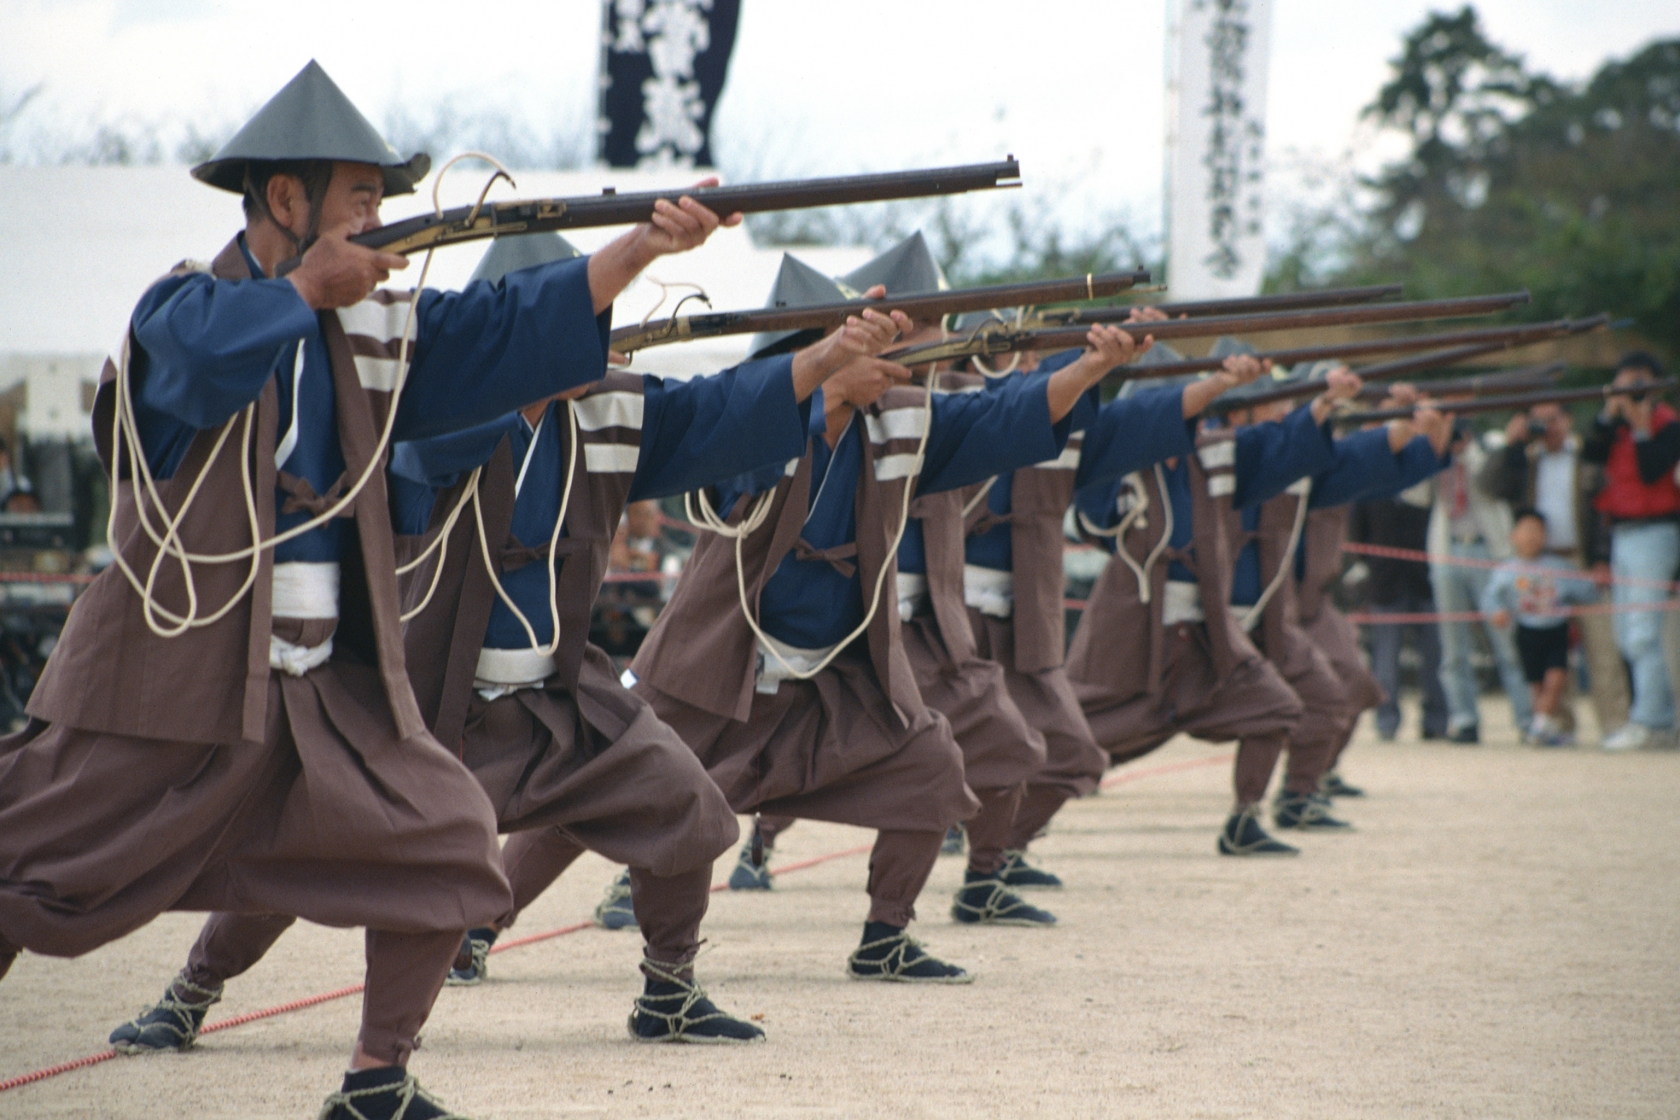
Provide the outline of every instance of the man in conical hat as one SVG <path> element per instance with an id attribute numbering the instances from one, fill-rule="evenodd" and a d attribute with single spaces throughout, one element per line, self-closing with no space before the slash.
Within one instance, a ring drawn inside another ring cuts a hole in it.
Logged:
<path id="1" fill-rule="evenodd" d="M 1300 699 L 1304 711 L 1286 741 L 1287 762 L 1274 806 L 1274 824 L 1281 829 L 1323 832 L 1346 831 L 1347 824 L 1333 816 L 1318 787 L 1361 706 L 1351 691 L 1358 679 L 1341 670 L 1302 623 L 1299 595 L 1306 527 L 1314 513 L 1326 513 L 1378 493 L 1397 492 L 1439 470 L 1436 449 L 1409 419 L 1376 426 L 1334 440 L 1329 465 L 1263 502 L 1243 505 L 1229 523 L 1233 561 L 1231 606 L 1257 646 Z M 1225 420 L 1232 426 L 1279 424 L 1293 408 L 1289 400 L 1247 403 L 1259 393 L 1283 384 L 1318 381 L 1347 372 L 1345 366 L 1328 363 L 1279 371 L 1258 388 L 1232 394 Z M 1448 427 L 1440 413 L 1428 408 L 1419 411 L 1419 420 L 1444 448 Z M 1214 354 L 1253 354 L 1252 344 L 1223 337 L 1214 345 Z"/>
<path id="2" fill-rule="evenodd" d="M 195 176 L 244 196 L 247 224 L 209 266 L 182 265 L 143 294 L 95 399 L 95 440 L 112 477 L 114 563 L 80 598 L 29 705 L 30 726 L 0 745 L 0 971 L 21 949 L 66 956 L 81 955 L 173 909 L 280 915 L 368 929 L 363 1025 L 342 1087 L 323 1108 L 327 1117 L 444 1116 L 404 1069 L 466 928 L 495 921 L 512 903 L 497 851 L 495 813 L 472 774 L 428 733 L 407 678 L 383 458 L 388 443 L 458 431 L 603 376 L 612 299 L 655 256 L 700 244 L 719 219 L 687 199 L 585 260 L 560 262 L 456 293 L 374 290 L 404 259 L 347 240 L 378 225 L 383 194 L 409 192 L 429 162 L 396 155 L 315 63 L 309 64 Z M 173 1029 L 185 1044 L 218 994 L 182 976 L 135 1025 L 135 1034 Z M 287 277 L 274 278 L 281 262 L 302 255 Z"/>
<path id="3" fill-rule="evenodd" d="M 945 716 L 964 755 L 965 778 L 981 806 L 965 823 L 968 842 L 967 869 L 950 911 L 957 923 L 1043 927 L 1055 924 L 1054 914 L 1023 899 L 1007 877 L 1025 878 L 1022 856 L 1011 851 L 1017 816 L 1028 782 L 1043 775 L 1049 763 L 1046 737 L 1018 705 L 1005 667 L 982 650 L 966 604 L 965 522 L 978 521 L 979 493 L 965 490 L 918 497 L 898 550 L 898 598 L 904 646 L 925 703 Z M 1122 475 L 1187 449 L 1194 417 L 1223 390 L 1240 383 L 1244 374 L 1237 372 L 1160 392 L 1144 392 L 1102 408 L 1095 389 L 1087 390 L 1067 420 L 1071 437 L 1057 457 L 1007 473 L 1009 479 L 1030 472 L 1047 476 L 1070 465 L 1060 508 L 1048 514 L 1055 527 L 1050 547 L 1027 558 L 1048 576 L 1044 595 L 1030 598 L 1025 609 L 1036 616 L 1053 612 L 1058 636 L 1062 611 L 1060 528 L 1076 472 L 1083 470 L 1087 479 Z M 882 282 L 890 294 L 913 294 L 940 286 L 943 280 L 919 233 L 841 281 L 850 288 L 868 282 Z M 985 378 L 976 374 L 946 374 L 940 388 L 954 391 L 1005 390 L 1013 386 L 1012 377 Z M 1039 368 L 1048 373 L 1083 359 L 1078 349 L 1051 357 Z M 990 580 L 990 607 L 1013 598 L 1006 578 Z M 1088 466 L 1081 468 L 1081 439 L 1093 440 Z M 760 819 L 760 832 L 769 832 L 777 822 Z M 1000 489 L 995 475 L 987 491 Z M 1078 711 L 1069 688 L 1065 699 Z M 1258 375 L 1256 362 L 1246 376 Z"/>
<path id="4" fill-rule="evenodd" d="M 1282 423 L 1221 430 L 1202 428 L 1194 451 L 1124 477 L 1082 487 L 1074 496 L 1083 526 L 1114 556 L 1093 587 L 1069 649 L 1066 669 L 1096 740 L 1114 762 L 1124 762 L 1155 749 L 1180 731 L 1215 741 L 1240 739 L 1235 768 L 1237 801 L 1217 844 L 1225 854 L 1279 854 L 1294 850 L 1272 839 L 1258 822 L 1261 801 L 1279 752 L 1302 713 L 1300 701 L 1252 643 L 1229 604 L 1232 569 L 1229 522 L 1238 509 L 1282 493 L 1293 481 L 1327 467 L 1334 458 L 1328 418 L 1334 401 L 1358 391 L 1356 377 L 1333 378 L 1329 391 Z"/>
<path id="5" fill-rule="evenodd" d="M 1351 507 L 1347 504 L 1309 509 L 1303 529 L 1296 568 L 1296 605 L 1301 624 L 1310 640 L 1325 654 L 1348 696 L 1348 707 L 1337 742 L 1318 781 L 1318 792 L 1326 798 L 1363 796 L 1363 791 L 1342 780 L 1338 763 L 1353 735 L 1360 713 L 1384 703 L 1385 691 L 1367 666 L 1357 631 L 1332 600 L 1332 585 L 1341 578 L 1343 551 Z M 1400 453 L 1399 479 L 1361 495 L 1358 502 L 1394 500 L 1403 492 L 1428 480 L 1449 465 L 1450 455 L 1445 452 L 1451 435 L 1451 418 L 1432 408 L 1419 409 L 1414 422 L 1418 433 Z M 1413 406 L 1421 402 L 1415 386 L 1395 382 L 1378 408 Z M 1321 379 L 1336 364 L 1322 362 L 1297 366 L 1293 372 L 1296 378 Z"/>
<path id="6" fill-rule="evenodd" d="M 811 391 L 850 356 L 886 345 L 898 332 L 890 317 L 871 312 L 806 351 L 683 382 L 620 373 L 466 431 L 397 445 L 389 475 L 397 531 L 443 547 L 408 578 L 407 664 L 422 714 L 439 741 L 451 743 L 491 797 L 501 828 L 515 834 L 503 853 L 518 912 L 586 847 L 629 865 L 647 943 L 646 988 L 630 1018 L 630 1035 L 640 1041 L 746 1042 L 764 1038 L 762 1029 L 719 1010 L 693 980 L 693 961 L 709 896 L 711 863 L 739 834 L 734 813 L 690 750 L 620 683 L 608 657 L 588 642 L 589 611 L 605 571 L 607 550 L 627 502 L 683 491 L 802 452 Z M 218 914 L 207 927 L 184 979 L 213 991 L 258 960 L 292 919 Z M 472 278 L 498 284 L 511 273 L 579 255 L 556 234 L 496 242 Z M 470 931 L 449 980 L 474 985 L 487 975 L 487 953 L 510 918 Z"/>
<path id="7" fill-rule="evenodd" d="M 924 703 L 906 653 L 896 601 L 897 540 L 911 500 L 962 488 L 996 472 L 1055 456 L 1065 441 L 1069 416 L 1087 388 L 1134 352 L 1131 337 L 1106 326 L 1092 331 L 1090 354 L 1052 375 L 1023 378 L 995 393 L 935 393 L 903 385 L 909 371 L 880 359 L 858 359 L 824 385 L 812 414 L 807 450 L 785 464 L 711 489 L 706 497 L 714 513 L 674 593 L 631 666 L 636 690 L 687 741 L 738 812 L 838 821 L 878 830 L 867 881 L 870 905 L 861 943 L 846 964 L 848 975 L 863 980 L 964 984 L 970 973 L 927 952 L 906 930 L 947 828 L 978 809 L 948 720 Z M 845 294 L 831 282 L 826 300 Z"/>
<path id="8" fill-rule="evenodd" d="M 1000 821 L 992 876 L 1004 889 L 1060 888 L 1061 878 L 1026 861 L 1026 849 L 1066 801 L 1094 791 L 1109 761 L 1097 744 L 1066 674 L 1063 550 L 1065 515 L 1077 488 L 1107 484 L 1166 459 L 1192 453 L 1198 418 L 1213 400 L 1258 378 L 1260 363 L 1236 361 L 1208 378 L 1139 379 L 1125 383 L 1114 400 L 1099 406 L 1093 392 L 1085 422 L 1076 428 L 1061 456 L 995 478 L 966 502 L 963 591 L 978 654 L 999 663 L 1010 695 L 1034 736 L 1044 743 L 1043 761 L 1027 778 L 1010 815 Z M 1128 367 L 1140 370 L 1181 358 L 1169 345 L 1155 344 Z M 1047 356 L 1036 368 L 1051 371 L 1078 357 L 1078 350 Z M 1156 317 L 1140 307 L 1129 327 L 1135 334 Z M 971 840 L 980 835 L 984 810 L 968 823 Z"/>

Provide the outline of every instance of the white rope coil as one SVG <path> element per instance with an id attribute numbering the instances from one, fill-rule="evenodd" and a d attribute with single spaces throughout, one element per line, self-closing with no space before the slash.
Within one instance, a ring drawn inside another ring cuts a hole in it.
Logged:
<path id="1" fill-rule="evenodd" d="M 106 534 L 113 543 L 114 562 L 142 600 L 144 622 L 158 637 L 171 638 L 218 622 L 244 597 L 256 580 L 262 553 L 329 523 L 351 507 L 386 458 L 411 362 L 418 303 L 432 262 L 433 250 L 428 248 L 406 312 L 387 415 L 373 454 L 352 487 L 322 512 L 285 531 L 263 538 L 250 471 L 251 441 L 257 403 L 253 402 L 223 424 L 202 468 L 173 516 L 169 515 L 140 440 L 130 377 L 131 335 L 125 335 L 114 383 L 116 398 L 112 426 L 112 457 L 108 479 L 112 496 Z M 242 414 L 243 420 L 240 448 L 241 482 L 253 544 L 227 553 L 190 552 L 180 538 L 181 527 Z M 143 583 L 122 554 L 116 527 L 122 448 L 126 444 L 130 452 L 137 524 L 158 549 Z M 250 568 L 239 589 L 222 605 L 208 615 L 200 612 L 195 565 L 221 565 L 250 560 Z M 184 614 L 173 611 L 158 601 L 154 589 L 166 556 L 179 566 L 187 601 Z M 470 157 L 483 158 L 498 168 L 479 196 L 478 207 L 497 178 L 511 178 L 498 162 L 484 153 L 470 152 L 455 156 L 440 169 L 433 189 L 434 210 L 442 214 L 438 190 L 445 172 L 459 160 Z M 431 547 L 402 571 L 415 567 L 431 552 Z M 147 503 L 154 507 L 159 526 L 155 529 Z"/>
<path id="2" fill-rule="evenodd" d="M 868 608 L 861 623 L 809 669 L 799 669 L 788 663 L 755 617 L 748 600 L 745 584 L 743 544 L 747 537 L 763 526 L 775 494 L 775 488 L 766 491 L 743 516 L 740 526 L 730 526 L 717 516 L 703 492 L 699 494 L 701 517 L 696 522 L 691 495 L 685 495 L 685 511 L 697 527 L 734 540 L 734 554 L 738 596 L 744 617 L 759 643 L 780 665 L 787 679 L 807 680 L 822 672 L 853 641 L 866 632 L 878 610 L 886 574 L 900 546 L 909 518 L 909 507 L 923 466 L 932 423 L 932 402 L 938 379 L 937 372 L 929 370 L 924 405 L 924 420 L 912 469 L 905 480 L 900 519 L 891 544 L 876 577 Z"/>

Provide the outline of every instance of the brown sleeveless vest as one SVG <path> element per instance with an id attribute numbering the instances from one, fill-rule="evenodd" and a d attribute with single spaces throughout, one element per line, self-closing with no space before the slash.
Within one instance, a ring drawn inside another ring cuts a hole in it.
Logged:
<path id="1" fill-rule="evenodd" d="M 757 640 L 742 612 L 737 586 L 736 542 L 703 532 L 675 590 L 631 666 L 637 677 L 661 693 L 706 712 L 746 723 L 750 716 L 757 668 Z M 884 568 L 881 600 L 865 636 L 870 660 L 878 681 L 906 727 L 925 712 L 900 636 L 900 621 L 895 600 L 896 556 L 889 551 L 923 424 L 927 423 L 925 394 L 918 389 L 892 389 L 878 403 L 859 411 L 853 422 L 863 424 L 866 448 L 855 497 L 857 568 L 866 604 Z M 769 517 L 763 526 L 742 543 L 741 553 L 747 600 L 756 614 L 763 585 L 800 540 L 809 507 L 812 463 L 810 452 L 790 462 L 775 490 Z M 736 525 L 758 498 L 742 497 L 731 511 L 729 522 Z"/>
<path id="2" fill-rule="evenodd" d="M 196 743 L 262 742 L 266 734 L 273 551 L 264 550 L 251 590 L 218 622 L 169 639 L 153 634 L 144 621 L 141 600 L 115 565 L 101 574 L 78 599 L 27 709 L 34 718 L 110 734 Z M 345 536 L 334 656 L 378 665 L 397 730 L 405 739 L 425 732 L 404 667 L 391 525 L 383 469 L 376 469 L 352 506 L 357 532 Z M 330 358 L 341 447 L 351 484 L 369 463 L 390 405 L 396 345 L 411 293 L 381 292 L 354 307 L 318 315 Z M 238 459 L 244 417 L 235 417 L 235 429 L 215 458 L 180 532 L 190 551 L 226 553 L 252 544 Z M 157 550 L 137 522 L 130 448 L 112 445 L 116 365 L 107 361 L 95 399 L 93 424 L 98 451 L 107 468 L 119 456 L 115 547 L 143 581 Z M 257 401 L 249 466 L 260 527 L 273 532 L 277 394 L 272 378 Z M 219 432 L 207 429 L 196 436 L 178 470 L 157 489 L 172 515 L 208 460 Z M 195 567 L 202 614 L 231 600 L 250 571 L 247 561 Z M 153 596 L 172 611 L 183 612 L 187 599 L 178 566 L 164 563 Z M 220 253 L 209 269 L 219 279 L 250 279 L 236 240 Z"/>
<path id="3" fill-rule="evenodd" d="M 1331 587 L 1341 576 L 1341 547 L 1345 539 L 1351 505 L 1345 504 L 1309 511 L 1300 547 L 1304 551 L 1305 561 L 1304 575 L 1298 586 L 1298 611 L 1303 624 L 1312 623 L 1331 597 Z"/>
<path id="4" fill-rule="evenodd" d="M 1105 702 L 1117 703 L 1161 691 L 1167 648 L 1162 614 L 1169 563 L 1176 558 L 1195 574 L 1216 672 L 1223 678 L 1259 654 L 1229 609 L 1232 563 L 1227 525 L 1234 488 L 1234 442 L 1229 431 L 1212 431 L 1197 437 L 1197 453 L 1188 460 L 1193 522 L 1192 553 L 1165 548 L 1149 572 L 1149 601 L 1140 597 L 1137 576 L 1119 557 L 1112 558 L 1097 580 L 1068 653 L 1068 673 L 1073 680 L 1104 690 Z M 1148 501 L 1147 514 L 1116 543 L 1141 567 L 1165 535 L 1168 498 L 1162 485 L 1163 467 L 1129 476 Z"/>
<path id="5" fill-rule="evenodd" d="M 1064 604 L 1066 584 L 1063 566 L 1064 518 L 1073 498 L 1083 433 L 1073 433 L 1060 457 L 1013 472 L 1010 513 L 999 517 L 982 503 L 968 516 L 967 535 L 978 536 L 1001 524 L 1009 524 L 1013 575 L 1014 670 L 1033 674 L 1063 664 L 1067 645 Z"/>
<path id="6" fill-rule="evenodd" d="M 1290 663 L 1290 645 L 1307 640 L 1301 628 L 1293 569 L 1296 553 L 1291 539 L 1300 504 L 1308 501 L 1310 494 L 1298 483 L 1291 490 L 1274 496 L 1262 505 L 1256 530 L 1251 534 L 1242 528 L 1240 511 L 1232 509 L 1226 519 L 1233 562 L 1243 546 L 1252 538 L 1258 549 L 1261 594 L 1271 587 L 1281 567 L 1288 566 L 1290 574 L 1280 581 L 1262 609 L 1258 626 L 1268 658 L 1277 664 Z M 1233 606 L 1232 613 L 1239 626 L 1248 608 Z"/>
<path id="7" fill-rule="evenodd" d="M 560 613 L 560 640 L 552 685 L 574 692 L 585 720 L 612 740 L 621 736 L 636 712 L 633 705 L 610 711 L 591 693 L 577 693 L 577 679 L 587 645 L 593 604 L 607 571 L 611 542 L 628 500 L 640 452 L 642 376 L 615 372 L 596 384 L 576 403 L 579 440 L 569 451 L 575 465 L 575 478 L 556 558 L 548 557 L 548 538 L 526 545 L 512 536 L 516 473 L 508 439 L 501 440 L 485 466 L 480 484 L 486 541 L 494 542 L 491 554 L 497 576 L 528 563 L 560 562 L 557 595 Z M 438 588 L 424 610 L 409 621 L 405 637 L 409 672 L 420 711 L 438 740 L 451 747 L 460 742 L 477 665 L 496 595 L 485 564 L 471 508 L 463 510 L 449 538 Z M 436 557 L 404 577 L 404 603 L 409 610 L 420 602 L 430 586 Z M 467 482 L 463 481 L 438 497 L 427 542 L 453 508 Z M 563 413 L 557 415 L 563 441 L 571 441 Z"/>

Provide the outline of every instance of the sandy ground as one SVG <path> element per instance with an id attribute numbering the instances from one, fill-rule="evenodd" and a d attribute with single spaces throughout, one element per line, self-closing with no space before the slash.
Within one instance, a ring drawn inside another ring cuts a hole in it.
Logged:
<path id="1" fill-rule="evenodd" d="M 1498 742 L 1502 705 L 1487 705 L 1483 748 L 1360 740 L 1344 768 L 1371 796 L 1345 805 L 1357 834 L 1302 837 L 1302 859 L 1260 862 L 1217 858 L 1213 834 L 1228 804 L 1229 768 L 1216 765 L 1155 774 L 1070 806 L 1035 850 L 1071 887 L 1037 897 L 1061 916 L 1056 930 L 955 928 L 945 913 L 961 862 L 943 858 L 924 897 L 918 933 L 932 948 L 980 972 L 971 988 L 884 986 L 848 982 L 840 968 L 860 929 L 865 860 L 854 856 L 784 877 L 774 893 L 715 897 L 701 977 L 724 1007 L 762 1018 L 770 1043 L 741 1048 L 633 1046 L 624 1036 L 640 939 L 595 929 L 496 955 L 490 984 L 444 991 L 413 1067 L 427 1087 L 474 1117 L 692 1116 L 1676 1117 L 1680 1107 L 1680 754 L 1533 750 Z M 351 998 L 212 1035 L 188 1055 L 119 1059 L 0 1095 L 0 1117 L 308 1117 L 338 1079 L 359 1011 Z M 155 997 L 184 956 L 200 919 L 180 913 L 77 961 L 24 957 L 0 989 L 0 1079 L 100 1050 L 107 1030 Z M 212 1018 L 237 1014 L 360 980 L 360 934 L 300 926 L 229 993 Z M 591 855 L 526 915 L 518 932 L 549 930 L 588 915 L 611 871 Z M 804 823 L 782 841 L 781 862 L 866 843 L 860 830 Z M 1179 740 L 1131 769 L 1223 756 L 1228 751 Z"/>

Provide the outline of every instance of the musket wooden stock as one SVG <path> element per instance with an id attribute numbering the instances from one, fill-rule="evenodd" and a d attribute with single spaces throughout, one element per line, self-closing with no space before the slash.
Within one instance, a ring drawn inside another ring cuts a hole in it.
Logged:
<path id="1" fill-rule="evenodd" d="M 1431 402 L 1441 411 L 1457 415 L 1510 410 L 1523 410 L 1538 404 L 1564 403 L 1607 398 L 1630 390 L 1616 390 L 1610 385 L 1571 390 L 1553 389 L 1535 392 L 1484 397 L 1464 402 Z M 1414 407 L 1363 411 L 1351 411 L 1338 414 L 1335 418 L 1338 422 L 1353 423 L 1377 422 L 1411 417 L 1415 411 Z M 1672 389 L 1677 383 L 1671 379 L 1649 382 L 1641 388 L 1646 392 Z"/>
<path id="2" fill-rule="evenodd" d="M 1081 276 L 1011 284 L 986 286 L 872 300 L 855 299 L 805 307 L 785 307 L 677 316 L 612 331 L 611 348 L 627 354 L 652 346 L 703 338 L 759 332 L 819 330 L 837 326 L 869 307 L 884 313 L 900 310 L 913 320 L 928 321 L 950 314 L 1098 298 L 1116 294 L 1150 281 L 1147 269 L 1128 272 Z"/>
<path id="3" fill-rule="evenodd" d="M 1266 296 L 1214 300 L 1173 302 L 1151 305 L 1172 317 L 1183 315 L 1193 317 L 1281 311 L 1369 303 L 1398 296 L 1404 291 L 1400 283 L 1290 293 Z M 1056 309 L 1040 312 L 1035 318 L 1043 325 L 1125 321 L 1139 304 L 1123 306 L 1075 309 Z"/>
<path id="4" fill-rule="evenodd" d="M 1585 320 L 1559 320 L 1544 323 L 1366 340 L 1260 352 L 1255 357 L 1279 364 L 1345 359 L 1391 353 L 1411 353 L 1445 347 L 1452 349 L 1371 367 L 1360 376 L 1395 378 L 1445 366 L 1514 347 L 1597 329 L 1608 323 L 1608 316 L 1601 315 Z M 1105 377 L 1108 382 L 1168 378 L 1221 368 L 1224 358 L 1202 357 L 1142 367 L 1129 365 L 1116 368 Z"/>
<path id="5" fill-rule="evenodd" d="M 501 236 L 639 223 L 651 219 L 656 201 L 692 197 L 722 216 L 955 194 L 1020 185 L 1019 165 L 1012 155 L 1003 161 L 886 173 L 620 194 L 608 187 L 600 195 L 484 203 L 404 219 L 350 238 L 354 244 L 407 255 L 425 249 Z M 280 265 L 276 275 L 286 275 L 300 259 L 296 257 Z"/>
<path id="6" fill-rule="evenodd" d="M 1306 310 L 1249 316 L 1219 316 L 1138 324 L 1131 328 L 1136 335 L 1152 335 L 1156 341 L 1249 334 L 1333 326 L 1382 324 L 1492 314 L 1529 301 L 1527 291 L 1486 296 Z M 978 356 L 990 356 L 1024 350 L 1065 349 L 1083 345 L 1089 327 L 1079 325 L 1042 330 L 992 329 L 989 324 L 970 337 L 909 347 L 881 354 L 882 358 L 908 365 Z"/>

